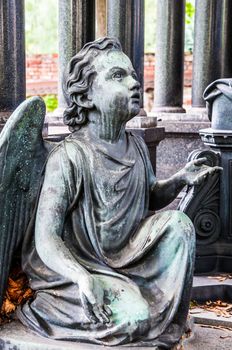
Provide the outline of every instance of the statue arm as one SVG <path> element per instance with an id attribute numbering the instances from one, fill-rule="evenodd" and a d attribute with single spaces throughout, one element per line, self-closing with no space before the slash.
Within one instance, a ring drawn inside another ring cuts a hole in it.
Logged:
<path id="1" fill-rule="evenodd" d="M 168 179 L 167 180 L 163 180 L 157 181 L 151 189 L 150 198 L 150 209 L 153 210 L 158 210 L 163 208 L 172 202 L 177 196 L 184 187 L 186 183 L 184 179 L 181 175 L 177 173 Z"/>
<path id="2" fill-rule="evenodd" d="M 150 201 L 150 210 L 157 210 L 161 209 L 171 203 L 177 196 L 183 188 L 187 185 L 189 186 L 200 185 L 205 178 L 209 175 L 221 170 L 223 169 L 217 166 L 213 167 L 208 166 L 204 164 L 207 160 L 206 158 L 200 158 L 187 163 L 185 167 L 168 179 L 155 182 L 153 186 L 151 186 Z"/>
<path id="3" fill-rule="evenodd" d="M 111 310 L 103 303 L 104 291 L 97 279 L 86 270 L 83 266 L 78 263 L 66 245 L 62 238 L 66 213 L 69 203 L 67 186 L 62 171 L 62 166 L 59 152 L 54 151 L 47 163 L 44 181 L 39 200 L 37 211 L 35 230 L 35 243 L 37 251 L 41 259 L 50 269 L 72 281 L 79 286 L 79 295 L 87 317 L 90 321 L 104 323 L 108 323 L 110 320 Z"/>
<path id="4" fill-rule="evenodd" d="M 70 251 L 66 246 L 62 238 L 65 216 L 68 205 L 68 200 L 67 189 L 63 177 L 61 165 L 60 166 L 59 152 L 55 151 L 50 157 L 47 163 L 44 181 L 40 195 L 37 211 L 35 230 L 35 242 L 37 251 L 41 259 L 49 268 L 74 282 L 79 284 L 81 280 L 87 277 L 88 273 L 76 260 Z"/>

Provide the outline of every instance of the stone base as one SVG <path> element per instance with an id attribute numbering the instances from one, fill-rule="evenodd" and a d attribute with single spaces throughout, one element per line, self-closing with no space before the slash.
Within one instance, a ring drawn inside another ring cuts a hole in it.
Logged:
<path id="1" fill-rule="evenodd" d="M 122 346 L 116 347 L 111 347 L 99 346 L 91 344 L 83 343 L 56 341 L 51 340 L 35 335 L 18 322 L 15 321 L 0 328 L 0 350 L 113 350 L 111 349 L 120 350 L 124 349 L 143 350 L 150 350 L 148 349 L 158 350 L 157 348 L 151 347 Z M 207 327 L 204 323 L 199 325 L 192 325 L 190 336 L 187 338 L 184 337 L 182 341 L 182 345 L 178 345 L 171 350 L 178 350 L 182 349 L 189 350 L 231 350 L 231 340 L 226 338 L 231 338 L 231 331 L 221 328 L 218 329 Z"/>
<path id="2" fill-rule="evenodd" d="M 194 276 L 192 294 L 192 300 L 196 300 L 199 303 L 204 303 L 209 300 L 215 301 L 218 300 L 226 301 L 231 303 L 232 297 L 232 279 L 228 278 L 221 282 L 218 281 L 217 276 L 220 276 L 220 274 L 214 274 L 216 275 L 209 274 L 211 275 L 198 276 Z M 232 317 L 226 321 L 230 321 L 230 326 L 232 329 Z M 225 274 L 221 274 L 222 277 Z M 208 324 L 213 324 L 211 323 L 205 323 Z M 217 321 L 214 321 L 214 325 L 215 323 Z"/>
<path id="3" fill-rule="evenodd" d="M 0 328 L 0 350 L 109 350 L 116 349 L 114 350 L 131 349 L 146 350 L 150 349 L 157 350 L 154 347 L 118 346 L 109 347 L 85 343 L 76 342 L 58 341 L 45 338 L 37 335 L 26 328 L 19 321 L 14 321 L 10 323 L 5 325 Z"/>

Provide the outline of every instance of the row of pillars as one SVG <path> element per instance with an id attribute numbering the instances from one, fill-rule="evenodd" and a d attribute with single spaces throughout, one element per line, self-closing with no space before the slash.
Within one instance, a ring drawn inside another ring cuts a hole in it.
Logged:
<path id="1" fill-rule="evenodd" d="M 87 42 L 95 39 L 95 30 L 99 3 L 104 4 L 107 26 L 105 34 L 119 38 L 124 51 L 131 59 L 143 86 L 144 34 L 144 0 L 59 0 L 59 64 L 60 78 L 69 59 Z M 202 98 L 202 94 L 206 86 L 212 81 L 221 77 L 232 77 L 232 71 L 232 23 L 230 19 L 232 12 L 232 0 L 196 0 L 194 51 L 192 93 L 192 106 L 200 108 L 205 106 Z M 162 0 L 155 3 L 153 11 L 157 10 L 156 39 L 156 65 L 154 111 L 167 112 L 185 112 L 182 107 L 183 101 L 184 34 L 185 22 L 185 0 Z M 10 112 L 16 108 L 18 104 L 25 99 L 25 49 L 24 14 L 24 0 L 0 0 L 0 114 Z M 59 107 L 65 106 L 65 102 L 59 82 Z"/>

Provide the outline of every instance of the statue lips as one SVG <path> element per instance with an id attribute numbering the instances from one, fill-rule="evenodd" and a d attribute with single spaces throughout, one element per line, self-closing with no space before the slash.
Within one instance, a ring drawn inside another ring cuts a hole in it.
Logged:
<path id="1" fill-rule="evenodd" d="M 140 93 L 139 92 L 134 92 L 131 96 L 131 100 L 132 98 L 133 102 L 138 103 L 140 102 Z"/>

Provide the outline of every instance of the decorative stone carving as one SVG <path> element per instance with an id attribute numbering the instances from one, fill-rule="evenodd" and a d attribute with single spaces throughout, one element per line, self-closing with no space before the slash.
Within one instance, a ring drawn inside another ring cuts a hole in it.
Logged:
<path id="1" fill-rule="evenodd" d="M 191 159 L 206 156 L 209 165 L 218 165 L 223 168 L 223 172 L 209 177 L 202 185 L 190 190 L 180 205 L 180 209 L 187 213 L 194 222 L 197 234 L 196 269 L 197 272 L 230 272 L 232 260 L 232 157 L 232 79 L 218 79 L 209 85 L 204 92 L 204 98 L 207 103 L 208 116 L 212 127 L 199 130 L 199 135 L 206 146 L 210 147 L 209 151 L 196 150 L 190 156 Z"/>
<path id="2" fill-rule="evenodd" d="M 183 198 L 179 205 L 179 209 L 186 213 L 191 219 L 194 224 L 196 232 L 196 241 L 197 245 L 206 245 L 216 241 L 220 235 L 221 227 L 219 213 L 219 201 L 220 197 L 219 178 L 219 174 L 217 173 L 210 176 L 207 176 L 201 184 L 187 189 L 187 194 Z M 219 156 L 216 152 L 208 150 L 196 150 L 191 153 L 188 159 L 188 161 L 201 158 L 206 158 L 206 164 L 210 166 L 218 166 L 220 160 Z"/>

